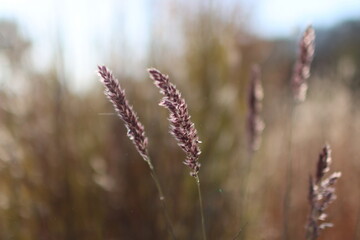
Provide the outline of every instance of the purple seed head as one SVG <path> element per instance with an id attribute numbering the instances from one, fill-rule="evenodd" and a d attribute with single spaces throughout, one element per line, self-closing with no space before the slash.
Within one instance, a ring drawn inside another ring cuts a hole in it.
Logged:
<path id="1" fill-rule="evenodd" d="M 170 113 L 169 122 L 170 120 L 170 132 L 174 137 L 177 140 L 178 144 L 186 154 L 186 157 L 183 163 L 189 167 L 190 167 L 192 176 L 197 177 L 200 168 L 200 164 L 198 160 L 199 156 L 201 152 L 199 146 L 200 142 L 198 138 L 197 131 L 194 125 L 190 120 L 190 116 L 188 110 L 187 104 L 174 84 L 171 83 L 168 76 L 163 74 L 159 71 L 153 68 L 147 69 L 156 86 L 160 89 L 160 93 L 164 95 L 164 96 L 160 102 L 159 105 L 164 107 L 168 109 Z"/>
<path id="2" fill-rule="evenodd" d="M 129 104 L 125 95 L 125 91 L 121 87 L 117 80 L 112 73 L 107 67 L 103 66 L 98 66 L 98 73 L 101 78 L 101 82 L 104 84 L 105 89 L 104 93 L 112 104 L 113 104 L 114 108 L 118 115 L 123 121 L 127 129 L 127 134 L 128 136 L 135 146 L 140 155 L 142 156 L 145 161 L 149 161 L 147 149 L 148 141 L 145 135 L 144 126 L 140 122 L 137 115 Z"/>
<path id="3" fill-rule="evenodd" d="M 262 86 L 261 81 L 261 74 L 260 69 L 256 64 L 252 68 L 249 87 L 248 92 L 248 113 L 247 122 L 248 142 L 250 151 L 255 151 L 259 149 L 261 142 L 261 134 L 264 129 L 265 125 L 260 115 L 262 108 L 262 100 L 264 95 Z"/>
<path id="4" fill-rule="evenodd" d="M 312 60 L 314 55 L 315 43 L 315 33 L 313 27 L 309 26 L 304 33 L 300 41 L 299 48 L 299 52 L 297 60 L 295 64 L 291 82 L 292 84 L 293 93 L 295 101 L 300 102 L 305 101 L 308 87 L 306 80 L 310 77 L 310 69 Z"/>
<path id="5" fill-rule="evenodd" d="M 336 198 L 335 189 L 335 184 L 341 176 L 341 172 L 335 172 L 325 179 L 323 179 L 325 175 L 329 170 L 331 161 L 331 152 L 330 147 L 326 145 L 320 154 L 316 169 L 316 179 L 314 180 L 312 176 L 310 176 L 308 198 L 310 205 L 310 212 L 306 229 L 307 231 L 306 235 L 307 239 L 316 240 L 319 236 L 321 231 L 326 228 L 334 226 L 333 224 L 325 221 L 327 217 L 325 211 L 329 206 Z"/>

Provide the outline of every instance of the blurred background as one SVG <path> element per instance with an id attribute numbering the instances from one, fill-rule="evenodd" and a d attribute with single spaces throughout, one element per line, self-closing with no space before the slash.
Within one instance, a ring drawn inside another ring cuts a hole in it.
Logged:
<path id="1" fill-rule="evenodd" d="M 304 239 L 309 206 L 307 197 L 309 175 L 314 173 L 319 152 L 326 142 L 333 148 L 332 170 L 344 173 L 337 187 L 338 198 L 328 210 L 329 220 L 336 226 L 324 231 L 320 240 L 360 239 L 360 164 L 360 117 L 358 108 L 360 93 L 360 2 L 356 0 L 287 1 L 283 0 L 214 0 L 198 1 L 182 0 L 74 1 L 38 0 L 0 0 L 0 239 L 23 240 L 94 239 L 170 239 L 154 186 L 147 166 L 127 137 L 125 128 L 106 99 L 96 73 L 97 64 L 106 64 L 116 75 L 145 128 L 149 141 L 149 150 L 163 186 L 177 239 L 201 239 L 200 215 L 195 182 L 182 162 L 185 156 L 168 132 L 167 111 L 157 105 L 161 97 L 145 71 L 149 67 L 155 67 L 168 74 L 186 99 L 201 141 L 201 176 L 207 234 L 210 239 L 233 239 L 241 229 L 240 239 L 280 239 L 283 232 L 283 201 L 286 183 L 286 164 L 291 143 L 294 170 L 290 209 L 289 230 L 292 240 Z M 312 24 L 316 32 L 316 48 L 307 100 L 295 109 L 290 141 L 291 97 L 290 80 L 300 37 L 308 24 Z M 262 115 L 266 125 L 260 147 L 251 160 L 253 170 L 248 174 L 242 168 L 249 159 L 246 134 L 247 92 L 251 67 L 255 62 L 260 65 L 265 95 Z M 248 175 L 247 212 L 241 207 L 244 197 L 244 173 Z"/>

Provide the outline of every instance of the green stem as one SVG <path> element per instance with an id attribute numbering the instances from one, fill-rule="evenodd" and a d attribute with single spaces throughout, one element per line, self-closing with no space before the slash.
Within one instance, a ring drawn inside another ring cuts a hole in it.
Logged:
<path id="1" fill-rule="evenodd" d="M 159 181 L 158 177 L 152 164 L 150 159 L 145 159 L 149 166 L 151 176 L 156 186 L 158 193 L 161 206 L 163 213 L 164 214 L 166 219 L 167 229 L 173 240 L 177 240 L 176 239 L 173 229 L 173 226 L 168 213 L 167 206 L 166 208 L 166 203 L 162 188 Z"/>
<path id="2" fill-rule="evenodd" d="M 240 196 L 242 200 L 241 199 L 240 206 L 240 223 L 244 225 L 241 229 L 240 233 L 246 235 L 246 230 L 247 230 L 245 226 L 247 225 L 249 219 L 248 218 L 248 208 L 249 188 L 249 179 L 251 175 L 252 168 L 253 162 L 254 151 L 250 150 L 248 154 L 247 161 L 246 163 L 245 161 L 245 165 L 243 168 L 242 175 L 241 190 Z"/>
<path id="3" fill-rule="evenodd" d="M 203 208 L 202 197 L 200 185 L 200 180 L 198 175 L 195 176 L 195 177 L 197 185 L 198 194 L 199 198 L 200 211 L 201 215 L 202 229 L 203 240 L 206 240 L 207 238 L 206 239 L 205 222 L 204 213 Z"/>

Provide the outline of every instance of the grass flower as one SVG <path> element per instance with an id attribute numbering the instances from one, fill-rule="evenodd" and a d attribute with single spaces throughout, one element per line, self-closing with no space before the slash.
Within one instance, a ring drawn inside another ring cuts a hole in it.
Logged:
<path id="1" fill-rule="evenodd" d="M 147 137 L 145 135 L 144 127 L 139 120 L 137 115 L 129 104 L 125 95 L 125 91 L 121 87 L 117 79 L 113 75 L 111 71 L 105 66 L 98 66 L 98 73 L 101 78 L 101 82 L 105 85 L 105 89 L 104 93 L 112 104 L 113 104 L 114 108 L 118 115 L 123 121 L 127 129 L 127 134 L 128 136 L 135 146 L 137 150 L 142 157 L 152 168 L 147 151 L 148 141 Z"/>
<path id="2" fill-rule="evenodd" d="M 260 146 L 261 142 L 261 134 L 264 129 L 265 125 L 260 115 L 262 108 L 262 102 L 264 95 L 262 86 L 261 81 L 261 74 L 260 69 L 258 65 L 254 65 L 252 68 L 249 87 L 248 90 L 248 109 L 247 126 L 248 138 L 249 150 L 252 152 L 258 150 Z"/>
<path id="3" fill-rule="evenodd" d="M 168 76 L 163 74 L 159 71 L 153 68 L 148 69 L 150 76 L 154 81 L 156 86 L 160 89 L 160 91 L 164 96 L 161 101 L 159 105 L 163 106 L 169 110 L 170 114 L 169 120 L 170 122 L 170 132 L 175 138 L 178 142 L 178 144 L 186 154 L 186 159 L 184 160 L 184 164 L 191 168 L 191 176 L 197 176 L 200 168 L 200 164 L 198 160 L 199 156 L 201 152 L 199 146 L 200 142 L 198 138 L 197 131 L 195 128 L 194 123 L 191 122 L 186 102 L 177 89 L 175 85 L 170 82 Z"/>
<path id="4" fill-rule="evenodd" d="M 310 205 L 310 212 L 307 227 L 307 234 L 306 236 L 308 240 L 314 240 L 318 238 L 321 231 L 326 228 L 334 226 L 332 223 L 324 222 L 328 215 L 324 212 L 328 207 L 336 198 L 335 189 L 334 185 L 340 177 L 342 173 L 338 172 L 332 173 L 329 177 L 324 179 L 325 174 L 329 171 L 331 162 L 331 150 L 329 146 L 325 146 L 319 156 L 316 170 L 315 179 L 310 175 L 309 188 L 309 194 L 308 198 Z"/>
<path id="5" fill-rule="evenodd" d="M 190 120 L 187 104 L 174 84 L 171 83 L 168 76 L 163 74 L 156 69 L 150 68 L 148 71 L 156 86 L 160 89 L 160 93 L 164 95 L 159 105 L 168 109 L 170 113 L 169 122 L 170 120 L 170 132 L 178 142 L 178 144 L 186 154 L 186 158 L 183 163 L 191 169 L 190 175 L 194 177 L 196 181 L 199 199 L 202 227 L 203 240 L 206 240 L 205 222 L 200 183 L 199 173 L 200 165 L 198 159 L 201 152 L 199 146 L 200 142 L 194 124 Z"/>
<path id="6" fill-rule="evenodd" d="M 315 33 L 313 28 L 310 25 L 305 31 L 300 42 L 298 58 L 295 64 L 291 82 L 292 84 L 293 94 L 295 101 L 299 102 L 303 102 L 306 98 L 307 91 L 308 87 L 306 80 L 310 77 L 310 69 L 312 60 L 314 55 L 315 44 Z"/>
<path id="7" fill-rule="evenodd" d="M 133 143 L 139 153 L 148 164 L 152 178 L 158 191 L 159 197 L 164 215 L 166 219 L 167 229 L 172 238 L 172 239 L 176 239 L 174 234 L 171 220 L 168 213 L 162 188 L 160 184 L 159 179 L 156 173 L 149 156 L 147 151 L 148 141 L 147 137 L 145 135 L 144 126 L 140 122 L 137 115 L 129 104 L 125 95 L 125 91 L 121 87 L 117 79 L 113 75 L 109 69 L 104 66 L 98 66 L 98 72 L 105 87 L 105 94 L 109 100 L 113 105 L 118 115 L 123 121 L 128 131 L 127 134 L 130 139 Z"/>

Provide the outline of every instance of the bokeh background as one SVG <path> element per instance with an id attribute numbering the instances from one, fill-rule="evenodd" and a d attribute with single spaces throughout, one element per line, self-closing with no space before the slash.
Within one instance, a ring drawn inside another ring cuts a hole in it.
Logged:
<path id="1" fill-rule="evenodd" d="M 304 239 L 309 204 L 307 199 L 309 174 L 313 174 L 320 150 L 326 142 L 333 148 L 332 170 L 344 173 L 337 187 L 338 198 L 328 210 L 329 220 L 336 226 L 324 231 L 320 239 L 335 240 L 360 240 L 360 117 L 358 108 L 360 93 L 360 2 L 355 0 L 309 1 L 259 0 L 254 1 L 216 0 L 203 1 L 157 0 L 100 1 L 0 0 L 0 239 L 9 240 L 134 239 L 169 239 L 156 190 L 146 165 L 126 136 L 126 130 L 103 94 L 103 88 L 96 73 L 97 64 L 105 64 L 114 71 L 145 128 L 149 141 L 149 150 L 165 192 L 170 216 L 178 239 L 201 239 L 200 215 L 195 182 L 182 162 L 185 156 L 168 132 L 167 111 L 157 105 L 161 97 L 147 75 L 146 67 L 155 67 L 168 74 L 186 99 L 201 140 L 201 177 L 207 233 L 210 239 L 232 239 L 242 229 L 239 239 L 281 239 L 283 231 L 283 202 L 290 140 L 294 165 L 289 224 L 291 240 Z M 246 136 L 247 90 L 251 66 L 255 63 L 260 65 L 265 95 L 262 115 L 266 124 L 261 146 L 252 159 L 252 168 L 248 178 L 246 217 L 239 218 L 243 199 L 244 163 L 249 160 Z M 308 24 L 312 24 L 316 32 L 316 48 L 307 100 L 294 110 L 294 124 L 290 124 L 291 91 L 289 83 L 301 35 Z M 292 140 L 288 139 L 292 125 Z"/>

